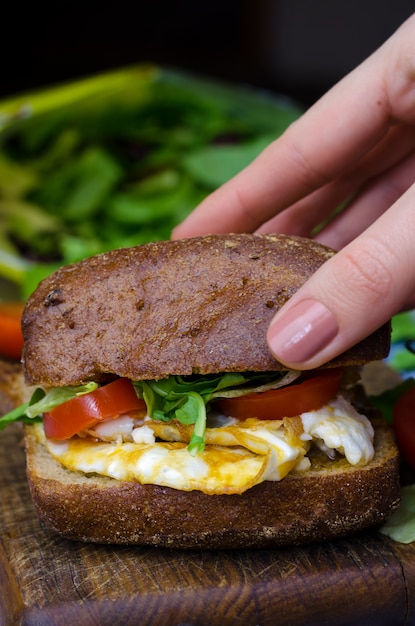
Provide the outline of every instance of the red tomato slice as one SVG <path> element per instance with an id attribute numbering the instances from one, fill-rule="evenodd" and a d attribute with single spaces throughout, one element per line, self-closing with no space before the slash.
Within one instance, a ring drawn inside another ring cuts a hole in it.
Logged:
<path id="1" fill-rule="evenodd" d="M 395 404 L 393 412 L 393 426 L 398 447 L 401 452 L 403 457 L 411 467 L 415 469 L 415 388 L 411 388 L 402 395 Z"/>
<path id="2" fill-rule="evenodd" d="M 240 419 L 245 419 L 254 417 L 258 419 L 270 420 L 296 416 L 304 412 L 318 409 L 331 400 L 336 394 L 339 388 L 342 375 L 341 367 L 334 369 L 329 369 L 324 372 L 316 374 L 302 382 L 293 384 L 282 388 L 261 393 L 253 393 L 242 397 L 220 399 L 216 401 L 217 408 L 226 415 Z"/>
<path id="3" fill-rule="evenodd" d="M 5 302 L 0 304 L 0 355 L 16 360 L 20 360 L 23 344 L 23 337 L 21 329 L 21 320 L 24 304 L 19 302 Z"/>
<path id="4" fill-rule="evenodd" d="M 146 409 L 145 402 L 138 398 L 132 383 L 128 379 L 120 378 L 87 394 L 76 397 L 60 405 L 43 415 L 43 421 L 45 433 L 48 438 L 67 439 L 81 431 L 96 424 L 97 422 L 112 418 L 116 418 L 125 413 Z"/>

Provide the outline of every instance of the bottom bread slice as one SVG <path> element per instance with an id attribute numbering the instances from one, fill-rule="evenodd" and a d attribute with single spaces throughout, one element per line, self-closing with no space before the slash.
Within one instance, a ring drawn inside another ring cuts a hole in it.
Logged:
<path id="1" fill-rule="evenodd" d="M 150 545 L 173 548 L 200 549 L 214 549 L 257 548 L 300 545 L 339 538 L 383 522 L 399 504 L 398 454 L 391 431 L 382 420 L 374 417 L 376 457 L 365 467 L 353 467 L 344 460 L 329 461 L 320 452 L 313 456 L 311 469 L 304 473 L 291 474 L 279 482 L 265 482 L 250 489 L 241 495 L 207 495 L 199 491 L 186 492 L 159 486 L 119 481 L 109 478 L 69 471 L 56 461 L 36 438 L 33 427 L 26 426 L 27 474 L 33 502 L 38 516 L 47 528 L 67 538 L 87 542 L 110 544 Z"/>

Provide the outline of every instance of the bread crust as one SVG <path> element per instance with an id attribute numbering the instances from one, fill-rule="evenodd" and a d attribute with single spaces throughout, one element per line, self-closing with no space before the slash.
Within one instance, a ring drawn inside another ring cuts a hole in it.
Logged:
<path id="1" fill-rule="evenodd" d="M 398 453 L 390 430 L 379 417 L 374 417 L 376 456 L 368 466 L 353 467 L 343 460 L 331 462 L 316 454 L 311 470 L 305 473 L 289 475 L 279 482 L 264 482 L 239 495 L 207 495 L 198 491 L 184 492 L 170 488 L 120 481 L 100 476 L 88 476 L 67 470 L 53 458 L 37 439 L 31 426 L 26 426 L 26 447 L 28 479 L 34 505 L 38 516 L 47 528 L 67 538 L 94 543 L 147 545 L 185 549 L 214 549 L 259 548 L 300 545 L 339 538 L 384 521 L 399 504 Z"/>
<path id="2" fill-rule="evenodd" d="M 228 371 L 268 371 L 286 369 L 271 355 L 266 342 L 266 330 L 274 314 L 320 266 L 335 253 L 312 240 L 280 235 L 235 234 L 209 236 L 180 241 L 155 242 L 132 248 L 111 251 L 63 268 L 44 280 L 28 301 L 22 321 L 25 344 L 23 355 L 26 381 L 30 385 L 58 386 L 75 384 L 88 380 L 101 381 L 115 375 L 137 380 L 162 378 L 172 374 L 189 375 L 193 373 L 207 374 Z M 359 364 L 386 357 L 390 343 L 390 325 L 385 325 L 374 334 L 333 361 L 330 365 Z"/>

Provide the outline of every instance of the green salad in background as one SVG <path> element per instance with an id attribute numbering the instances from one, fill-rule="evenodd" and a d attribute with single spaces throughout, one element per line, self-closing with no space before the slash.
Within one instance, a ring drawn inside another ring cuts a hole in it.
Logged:
<path id="1" fill-rule="evenodd" d="M 138 66 L 117 71 L 4 101 L 0 105 L 0 277 L 23 299 L 35 288 L 38 281 L 57 267 L 114 248 L 169 238 L 171 230 L 209 193 L 243 168 L 271 141 L 281 134 L 300 113 L 300 109 L 291 102 L 249 89 L 220 84 L 176 71 L 150 66 Z"/>

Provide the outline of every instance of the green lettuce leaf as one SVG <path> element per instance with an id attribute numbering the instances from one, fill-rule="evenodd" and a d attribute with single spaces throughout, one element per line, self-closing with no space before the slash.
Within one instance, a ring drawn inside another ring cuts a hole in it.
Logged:
<path id="1" fill-rule="evenodd" d="M 17 421 L 28 421 L 27 418 L 26 411 L 30 411 L 30 407 L 42 401 L 46 393 L 41 389 L 36 389 L 32 395 L 30 401 L 16 408 L 4 415 L 0 419 L 0 431 L 10 424 Z"/>
<path id="2" fill-rule="evenodd" d="M 406 544 L 411 543 L 415 541 L 415 484 L 401 487 L 401 502 L 398 508 L 381 528 L 380 532 L 398 542 Z"/>
<path id="3" fill-rule="evenodd" d="M 94 382 L 90 382 L 86 384 L 77 386 L 69 386 L 57 388 L 53 388 L 37 402 L 32 404 L 26 409 L 25 413 L 27 417 L 32 418 L 47 412 L 69 400 L 81 395 L 89 393 L 97 388 L 98 384 Z"/>
<path id="4" fill-rule="evenodd" d="M 298 376 L 299 372 L 284 372 L 252 373 L 227 373 L 216 375 L 183 377 L 173 375 L 165 379 L 133 382 L 137 395 L 145 401 L 150 418 L 167 422 L 175 419 L 185 425 L 193 425 L 194 429 L 188 448 L 191 454 L 202 452 L 205 446 L 205 439 L 207 408 L 211 401 L 219 397 L 236 397 L 255 392 L 261 392 L 287 385 Z M 30 401 L 0 418 L 0 431 L 14 421 L 26 421 L 37 417 L 61 404 L 78 396 L 94 391 L 98 386 L 94 381 L 83 385 L 68 387 L 53 388 L 46 393 L 40 389 L 36 390 Z"/>
<path id="5" fill-rule="evenodd" d="M 99 386 L 94 382 L 90 382 L 86 384 L 73 387 L 52 388 L 47 394 L 40 388 L 35 390 L 29 402 L 17 407 L 0 418 L 0 431 L 10 424 L 17 421 L 29 422 L 39 417 L 44 413 L 69 400 L 80 395 L 91 392 Z"/>
<path id="6" fill-rule="evenodd" d="M 279 387 L 289 383 L 298 376 L 298 372 L 270 372 L 266 373 L 227 373 L 219 375 L 203 376 L 191 376 L 187 377 L 173 376 L 161 380 L 139 381 L 134 382 L 137 393 L 146 402 L 148 413 L 151 418 L 168 422 L 175 419 L 186 425 L 194 425 L 194 431 L 188 447 L 191 454 L 202 452 L 205 446 L 205 435 L 208 403 L 218 397 L 235 397 Z"/>
<path id="7" fill-rule="evenodd" d="M 415 380 L 412 378 L 408 378 L 392 388 L 387 390 L 376 396 L 370 396 L 370 400 L 373 405 L 380 410 L 388 424 L 391 425 L 393 420 L 393 410 L 396 403 L 401 396 L 407 391 L 415 386 Z"/>

